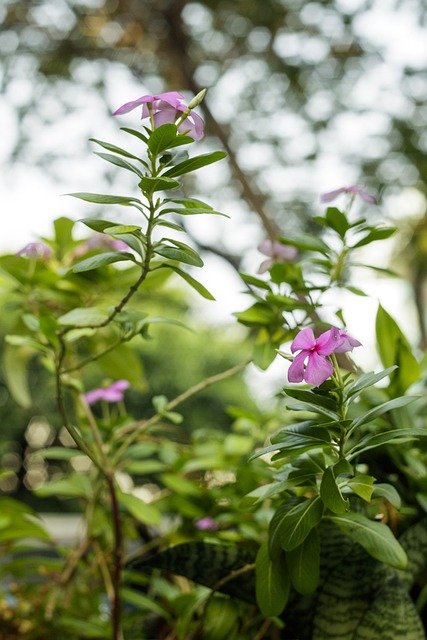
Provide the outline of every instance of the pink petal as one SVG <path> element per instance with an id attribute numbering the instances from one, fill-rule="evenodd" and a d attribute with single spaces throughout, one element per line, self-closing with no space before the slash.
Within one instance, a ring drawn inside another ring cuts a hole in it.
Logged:
<path id="1" fill-rule="evenodd" d="M 157 100 L 160 100 L 167 103 L 176 109 L 180 107 L 182 102 L 184 101 L 184 97 L 180 93 L 175 91 L 165 92 L 152 97 Z M 183 110 L 185 110 L 185 106 Z"/>
<path id="2" fill-rule="evenodd" d="M 321 385 L 322 383 L 332 375 L 334 370 L 332 364 L 324 357 L 314 352 L 309 355 L 309 357 L 304 376 L 304 380 L 310 384 L 317 386 Z"/>
<path id="3" fill-rule="evenodd" d="M 299 332 L 293 341 L 291 345 L 291 352 L 294 353 L 299 350 L 304 350 L 308 351 L 316 347 L 316 341 L 313 332 L 311 328 L 305 328 Z"/>
<path id="4" fill-rule="evenodd" d="M 338 329 L 333 326 L 331 329 L 321 334 L 318 338 L 316 342 L 316 351 L 321 355 L 325 356 L 329 355 L 335 351 L 342 345 L 343 340 Z"/>
<path id="5" fill-rule="evenodd" d="M 303 351 L 295 357 L 288 370 L 288 381 L 294 383 L 302 382 L 304 378 L 304 363 L 307 356 L 307 351 Z"/>
<path id="6" fill-rule="evenodd" d="M 113 113 L 113 116 L 117 115 L 121 115 L 127 113 L 136 108 L 140 105 L 149 102 L 154 102 L 155 96 L 145 95 L 133 101 L 128 102 L 123 105 Z"/>
<path id="7" fill-rule="evenodd" d="M 169 105 L 162 106 L 159 104 L 158 110 L 155 111 L 153 118 L 156 128 L 164 124 L 174 123 L 177 118 L 177 110 Z"/>
<path id="8" fill-rule="evenodd" d="M 188 131 L 188 135 L 195 140 L 199 140 L 203 138 L 204 134 L 204 123 L 202 119 L 197 113 L 191 112 L 189 115 L 178 128 L 179 132 Z"/>
<path id="9" fill-rule="evenodd" d="M 267 256 L 272 257 L 273 255 L 273 243 L 270 239 L 266 239 L 260 243 L 257 250 Z"/>
<path id="10" fill-rule="evenodd" d="M 320 198 L 321 202 L 328 203 L 332 201 L 341 194 L 345 192 L 346 190 L 345 188 L 341 188 L 336 190 L 335 190 L 322 194 Z"/>
<path id="11" fill-rule="evenodd" d="M 269 270 L 274 264 L 274 260 L 271 258 L 269 258 L 261 263 L 258 270 L 258 274 L 262 274 Z"/>
<path id="12" fill-rule="evenodd" d="M 94 390 L 87 392 L 84 397 L 85 397 L 86 401 L 89 405 L 92 405 L 103 397 L 103 389 L 94 389 Z"/>
<path id="13" fill-rule="evenodd" d="M 341 338 L 343 341 L 341 345 L 335 349 L 335 352 L 338 353 L 352 351 L 354 347 L 361 346 L 361 343 L 347 334 L 346 330 L 341 330 L 339 331 Z"/>

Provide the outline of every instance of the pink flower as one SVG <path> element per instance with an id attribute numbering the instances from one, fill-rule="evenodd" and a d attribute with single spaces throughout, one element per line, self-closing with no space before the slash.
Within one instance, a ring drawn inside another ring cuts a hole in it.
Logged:
<path id="1" fill-rule="evenodd" d="M 374 204 L 377 202 L 375 197 L 367 193 L 364 187 L 357 185 L 349 185 L 351 186 L 344 187 L 325 193 L 321 195 L 321 202 L 328 203 L 334 200 L 343 193 L 350 194 L 354 196 L 358 196 L 367 203 Z"/>
<path id="2" fill-rule="evenodd" d="M 194 521 L 195 527 L 199 530 L 210 530 L 214 531 L 218 529 L 218 525 L 214 519 L 208 516 L 207 516 L 205 517 L 204 517 Z"/>
<path id="3" fill-rule="evenodd" d="M 142 112 L 141 119 L 148 118 L 151 114 L 147 103 L 151 103 L 152 107 L 153 120 L 156 127 L 169 123 L 175 123 L 177 120 L 188 108 L 184 101 L 184 97 L 175 91 L 158 94 L 154 96 L 148 95 L 143 96 L 133 101 L 126 103 L 114 112 L 113 115 L 122 115 L 142 105 Z M 178 131 L 185 132 L 195 140 L 200 140 L 204 134 L 204 124 L 202 119 L 191 110 L 184 121 L 178 125 Z"/>
<path id="4" fill-rule="evenodd" d="M 42 242 L 31 242 L 26 245 L 19 251 L 15 254 L 18 256 L 33 258 L 48 259 L 52 254 L 51 249 Z"/>
<path id="5" fill-rule="evenodd" d="M 305 328 L 298 333 L 291 345 L 291 349 L 292 353 L 299 352 L 295 357 L 288 371 L 288 378 L 289 382 L 300 382 L 304 381 L 315 386 L 319 386 L 328 378 L 332 375 L 334 370 L 332 364 L 326 357 L 334 353 L 351 351 L 354 347 L 361 345 L 358 341 L 350 337 L 345 330 L 339 330 L 333 326 L 331 329 L 323 333 L 316 339 L 311 328 Z"/>
<path id="6" fill-rule="evenodd" d="M 127 380 L 119 380 L 106 388 L 98 388 L 90 391 L 85 394 L 85 398 L 87 403 L 91 405 L 100 400 L 103 400 L 110 403 L 116 403 L 122 401 L 124 396 L 124 392 L 130 385 Z"/>
<path id="7" fill-rule="evenodd" d="M 279 242 L 266 239 L 258 246 L 258 250 L 270 258 L 262 262 L 258 270 L 259 275 L 267 271 L 272 267 L 275 262 L 286 262 L 295 259 L 298 253 L 297 249 L 294 247 L 285 245 Z"/>
<path id="8" fill-rule="evenodd" d="M 95 249 L 108 250 L 110 249 L 118 251 L 128 251 L 129 249 L 128 245 L 121 240 L 114 239 L 107 235 L 100 233 L 89 238 L 72 252 L 72 259 L 78 258 L 84 255 L 88 252 Z"/>

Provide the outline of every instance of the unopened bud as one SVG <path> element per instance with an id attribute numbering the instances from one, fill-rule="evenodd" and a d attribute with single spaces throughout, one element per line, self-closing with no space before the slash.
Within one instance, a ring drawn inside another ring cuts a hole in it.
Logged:
<path id="1" fill-rule="evenodd" d="M 206 94 L 207 90 L 205 87 L 204 89 L 199 92 L 190 102 L 188 106 L 189 110 L 193 109 L 199 105 L 203 100 Z"/>

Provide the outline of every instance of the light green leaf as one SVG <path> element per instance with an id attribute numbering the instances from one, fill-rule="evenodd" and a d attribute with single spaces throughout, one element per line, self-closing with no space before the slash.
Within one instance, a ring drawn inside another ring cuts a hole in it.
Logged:
<path id="1" fill-rule="evenodd" d="M 270 558 L 267 542 L 263 542 L 258 552 L 255 565 L 256 581 L 256 596 L 258 605 L 262 613 L 266 617 L 277 616 L 281 614 L 288 600 L 290 591 L 290 581 L 288 572 L 286 570 L 286 564 L 283 554 L 273 560 Z"/>
<path id="2" fill-rule="evenodd" d="M 358 513 L 348 513 L 343 515 L 329 516 L 325 517 L 338 525 L 342 531 L 354 541 L 358 543 L 373 557 L 378 560 L 398 569 L 404 569 L 407 564 L 407 558 L 406 553 L 387 526 L 378 522 L 373 521 Z"/>
<path id="3" fill-rule="evenodd" d="M 157 254 L 168 259 L 175 260 L 193 266 L 200 267 L 204 264 L 197 252 L 183 243 L 174 242 L 175 247 L 163 244 L 156 245 L 153 251 Z"/>
<path id="4" fill-rule="evenodd" d="M 40 497 L 50 497 L 52 496 L 70 498 L 89 498 L 92 494 L 93 490 L 91 482 L 88 476 L 79 474 L 73 474 L 66 478 L 46 483 L 38 487 L 33 491 Z"/>
<path id="5" fill-rule="evenodd" d="M 161 517 L 160 511 L 155 507 L 146 503 L 136 496 L 127 493 L 119 492 L 118 497 L 119 503 L 138 521 L 148 525 L 158 525 L 160 521 Z"/>
<path id="6" fill-rule="evenodd" d="M 375 488 L 374 486 L 375 478 L 371 476 L 361 474 L 352 478 L 347 479 L 345 483 L 345 487 L 350 489 L 352 492 L 364 500 L 368 502 L 370 501 Z"/>
<path id="7" fill-rule="evenodd" d="M 62 325 L 78 326 L 93 325 L 98 325 L 105 321 L 109 317 L 109 312 L 95 307 L 89 307 L 85 308 L 76 308 L 58 318 L 58 322 Z"/>
<path id="8" fill-rule="evenodd" d="M 394 507 L 399 510 L 401 507 L 401 500 L 400 496 L 394 486 L 386 483 L 379 483 L 374 485 L 374 491 L 372 495 L 373 498 L 377 498 L 379 497 L 384 498 Z"/>
<path id="9" fill-rule="evenodd" d="M 182 278 L 193 288 L 201 295 L 205 298 L 209 300 L 215 300 L 212 294 L 199 282 L 186 272 L 182 270 L 178 267 L 174 265 L 169 265 L 165 265 L 166 268 L 171 269 L 176 273 Z"/>
<path id="10" fill-rule="evenodd" d="M 177 138 L 178 133 L 176 125 L 171 123 L 168 123 L 154 129 L 151 132 L 148 139 L 148 147 L 153 155 L 157 155 L 171 147 Z"/>
<path id="11" fill-rule="evenodd" d="M 129 261 L 136 262 L 135 256 L 128 252 L 119 252 L 108 252 L 95 255 L 76 263 L 72 268 L 72 272 L 77 273 L 84 272 L 102 267 L 114 263 L 124 261 Z"/>
<path id="12" fill-rule="evenodd" d="M 16 402 L 22 407 L 28 409 L 32 403 L 31 399 L 27 372 L 29 363 L 34 354 L 34 350 L 26 347 L 17 349 L 11 345 L 6 343 L 3 349 L 3 366 L 6 383 L 9 391 Z"/>

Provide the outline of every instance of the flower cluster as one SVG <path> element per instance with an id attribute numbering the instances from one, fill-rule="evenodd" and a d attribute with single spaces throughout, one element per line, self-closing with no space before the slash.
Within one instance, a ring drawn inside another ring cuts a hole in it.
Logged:
<path id="1" fill-rule="evenodd" d="M 190 109 L 192 105 L 187 106 L 184 101 L 184 97 L 178 92 L 172 91 L 154 95 L 145 95 L 133 101 L 127 102 L 114 112 L 113 115 L 122 115 L 142 105 L 142 110 L 141 119 L 147 118 L 152 116 L 155 128 L 165 124 L 175 123 L 179 119 L 178 131 L 186 133 L 195 140 L 200 140 L 204 134 L 204 124 L 202 119 Z M 187 116 L 182 120 L 183 113 Z"/>
<path id="2" fill-rule="evenodd" d="M 291 345 L 291 349 L 292 353 L 299 352 L 295 357 L 288 371 L 288 381 L 296 383 L 304 381 L 315 386 L 319 386 L 334 373 L 333 364 L 326 358 L 334 353 L 339 353 L 352 351 L 354 347 L 360 346 L 361 343 L 347 334 L 346 330 L 342 330 L 332 327 L 331 329 L 323 333 L 316 339 L 311 328 L 305 328 L 298 333 Z"/>

